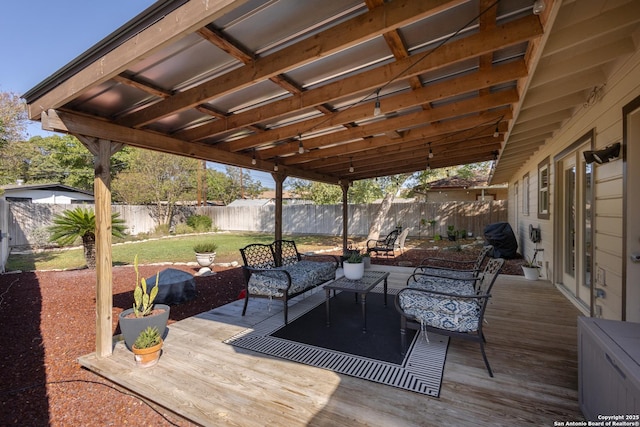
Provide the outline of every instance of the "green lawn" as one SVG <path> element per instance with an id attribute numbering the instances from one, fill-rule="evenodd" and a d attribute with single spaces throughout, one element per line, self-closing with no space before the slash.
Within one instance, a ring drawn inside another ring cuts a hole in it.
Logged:
<path id="1" fill-rule="evenodd" d="M 273 241 L 273 235 L 258 233 L 208 233 L 197 235 L 170 237 L 138 242 L 132 242 L 113 245 L 113 265 L 133 264 L 134 257 L 137 253 L 139 265 L 157 262 L 186 262 L 195 261 L 193 246 L 197 243 L 213 240 L 218 244 L 215 263 L 236 261 L 242 265 L 239 249 L 251 243 L 269 243 Z M 24 254 L 11 254 L 6 265 L 7 271 L 21 270 L 25 271 L 76 268 L 83 267 L 85 263 L 81 249 L 71 249 L 69 250 L 51 250 L 43 252 Z M 295 240 L 299 251 L 303 252 L 342 246 L 342 239 L 338 236 L 298 236 L 283 236 Z"/>

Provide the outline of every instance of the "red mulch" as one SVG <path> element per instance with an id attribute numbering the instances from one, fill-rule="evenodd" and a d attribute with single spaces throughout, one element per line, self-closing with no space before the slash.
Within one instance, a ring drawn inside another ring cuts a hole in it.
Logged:
<path id="1" fill-rule="evenodd" d="M 102 378 L 80 367 L 77 358 L 95 351 L 95 270 L 79 270 L 60 272 L 30 272 L 0 275 L 0 366 L 2 374 L 0 389 L 1 402 L 0 425 L 5 426 L 116 426 L 134 424 L 159 426 L 172 425 L 187 426 L 192 425 L 169 414 L 157 412 L 135 397 L 118 389 Z M 241 268 L 216 268 L 217 275 L 197 278 L 197 299 L 171 307 L 170 323 L 189 317 L 235 300 L 243 287 Z M 113 267 L 113 290 L 114 294 L 113 329 L 116 333 L 118 313 L 131 306 L 135 275 L 133 267 Z M 373 263 L 388 264 L 409 263 L 415 265 L 426 256 L 446 256 L 451 259 L 465 259 L 474 258 L 475 251 L 452 252 L 417 250 L 413 249 L 393 258 L 373 257 Z M 502 271 L 506 274 L 522 274 L 520 268 L 521 260 L 510 260 Z M 167 266 L 140 266 L 141 275 L 148 278 Z M 186 266 L 171 266 L 194 274 L 198 269 Z"/>

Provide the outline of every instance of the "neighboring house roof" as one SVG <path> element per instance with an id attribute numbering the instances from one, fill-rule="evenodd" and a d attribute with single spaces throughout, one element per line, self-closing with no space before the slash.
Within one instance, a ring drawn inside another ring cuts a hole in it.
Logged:
<path id="1" fill-rule="evenodd" d="M 275 203 L 273 199 L 237 199 L 232 202 L 227 206 L 232 207 L 236 207 L 257 206 L 264 206 Z"/>
<path id="2" fill-rule="evenodd" d="M 76 188 L 62 184 L 54 183 L 49 183 L 47 184 L 15 184 L 0 186 L 0 189 L 4 190 L 4 195 L 8 194 L 12 192 L 30 190 L 39 190 L 58 191 L 75 192 L 85 194 L 93 197 L 93 192 L 88 191 Z"/>

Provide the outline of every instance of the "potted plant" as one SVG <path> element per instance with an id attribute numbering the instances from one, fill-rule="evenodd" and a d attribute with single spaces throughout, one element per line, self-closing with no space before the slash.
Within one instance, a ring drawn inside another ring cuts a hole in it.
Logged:
<path id="1" fill-rule="evenodd" d="M 525 263 L 521 266 L 525 277 L 528 280 L 537 280 L 539 277 L 539 271 L 540 267 L 535 263 L 535 255 L 533 259 L 526 259 Z"/>
<path id="2" fill-rule="evenodd" d="M 364 265 L 362 255 L 359 253 L 354 253 L 343 263 L 344 275 L 348 280 L 359 280 L 363 277 L 364 273 Z"/>
<path id="3" fill-rule="evenodd" d="M 163 341 L 156 327 L 148 327 L 140 332 L 132 347 L 132 350 L 134 354 L 134 358 L 138 366 L 144 368 L 154 366 L 158 362 L 163 344 Z"/>
<path id="4" fill-rule="evenodd" d="M 368 269 L 371 265 L 371 257 L 369 252 L 365 252 L 367 253 L 362 254 L 362 258 L 365 270 L 366 269 Z"/>
<path id="5" fill-rule="evenodd" d="M 162 304 L 154 304 L 153 302 L 158 292 L 159 272 L 156 274 L 156 285 L 148 290 L 145 278 L 141 278 L 138 267 L 138 258 L 136 254 L 134 261 L 134 267 L 136 274 L 136 282 L 134 292 L 134 298 L 133 307 L 122 312 L 119 316 L 119 325 L 127 348 L 131 349 L 136 340 L 142 331 L 149 327 L 156 328 L 161 337 L 163 337 L 166 329 L 170 311 L 170 306 Z"/>
<path id="6" fill-rule="evenodd" d="M 218 245 L 212 241 L 208 241 L 210 242 L 205 242 L 194 245 L 193 249 L 196 254 L 196 260 L 198 264 L 202 267 L 208 267 L 212 265 L 214 261 Z"/>
<path id="7" fill-rule="evenodd" d="M 447 228 L 447 232 L 448 240 L 452 241 L 456 241 L 458 235 L 458 231 L 456 230 L 454 225 L 449 225 Z"/>

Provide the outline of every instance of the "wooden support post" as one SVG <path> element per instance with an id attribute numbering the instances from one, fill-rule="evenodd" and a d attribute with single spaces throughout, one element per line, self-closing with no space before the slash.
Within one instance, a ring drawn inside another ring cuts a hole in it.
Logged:
<path id="1" fill-rule="evenodd" d="M 109 357 L 112 353 L 112 313 L 113 309 L 112 274 L 112 254 L 111 249 L 112 237 L 110 176 L 110 161 L 111 155 L 121 149 L 122 144 L 116 143 L 106 140 L 99 140 L 78 136 L 79 140 L 89 149 L 94 156 L 94 186 L 96 233 L 96 357 Z"/>
<path id="2" fill-rule="evenodd" d="M 274 237 L 276 241 L 282 239 L 282 213 L 283 191 L 283 183 L 286 178 L 286 175 L 272 173 L 272 176 L 275 182 L 276 203 L 275 208 L 275 224 Z"/>
<path id="3" fill-rule="evenodd" d="M 342 194 L 343 216 L 343 255 L 346 251 L 348 246 L 348 203 L 348 194 L 349 182 L 341 183 Z"/>

